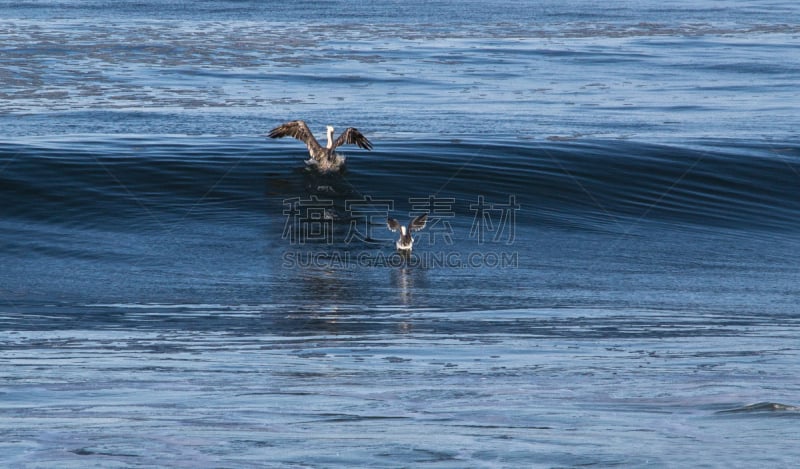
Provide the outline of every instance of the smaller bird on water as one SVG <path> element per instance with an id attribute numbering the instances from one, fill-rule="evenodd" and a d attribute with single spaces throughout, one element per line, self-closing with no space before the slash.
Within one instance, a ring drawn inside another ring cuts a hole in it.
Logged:
<path id="1" fill-rule="evenodd" d="M 412 219 L 407 227 L 402 225 L 395 218 L 387 218 L 387 227 L 393 232 L 400 231 L 400 237 L 396 242 L 397 249 L 404 252 L 411 252 L 414 240 L 410 232 L 422 230 L 425 226 L 427 217 L 427 213 Z"/>

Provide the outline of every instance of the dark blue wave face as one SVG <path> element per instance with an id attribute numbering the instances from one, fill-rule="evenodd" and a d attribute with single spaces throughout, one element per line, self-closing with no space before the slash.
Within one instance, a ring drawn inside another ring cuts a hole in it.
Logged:
<path id="1" fill-rule="evenodd" d="M 675 226 L 719 227 L 792 232 L 800 226 L 800 201 L 796 191 L 800 168 L 797 145 L 740 142 L 688 147 L 595 141 L 538 143 L 496 139 L 492 141 L 447 140 L 385 141 L 372 152 L 344 149 L 350 161 L 342 175 L 316 176 L 302 165 L 308 155 L 300 142 L 234 138 L 115 139 L 111 140 L 55 140 L 34 145 L 0 145 L 2 216 L 42 222 L 112 226 L 121 222 L 127 230 L 146 229 L 161 217 L 176 216 L 249 223 L 255 218 L 279 214 L 271 211 L 276 200 L 313 194 L 344 200 L 367 195 L 396 201 L 401 208 L 409 198 L 432 196 L 456 199 L 458 209 L 481 196 L 501 199 L 514 194 L 521 202 L 520 223 L 617 232 L 632 224 L 657 222 Z M 133 218 L 139 226 L 129 226 Z"/>
<path id="2" fill-rule="evenodd" d="M 33 145 L 7 144 L 0 146 L 0 188 L 6 298 L 117 301 L 215 301 L 271 302 L 313 309 L 323 304 L 407 304 L 413 283 L 413 305 L 465 309 L 570 304 L 649 304 L 654 307 L 752 307 L 749 297 L 714 296 L 712 292 L 744 284 L 755 268 L 766 274 L 784 271 L 798 259 L 794 241 L 800 229 L 800 202 L 797 195 L 798 146 L 744 143 L 681 147 L 620 141 L 553 142 L 448 140 L 382 141 L 373 152 L 343 148 L 348 164 L 342 174 L 321 175 L 305 167 L 306 151 L 299 142 L 241 138 L 174 138 L 54 139 Z M 395 254 L 393 234 L 384 226 L 387 215 L 407 221 L 421 212 L 432 212 L 429 226 L 419 234 L 410 260 Z M 699 283 L 707 296 L 683 295 Z M 657 295 L 662 288 L 676 296 Z"/>

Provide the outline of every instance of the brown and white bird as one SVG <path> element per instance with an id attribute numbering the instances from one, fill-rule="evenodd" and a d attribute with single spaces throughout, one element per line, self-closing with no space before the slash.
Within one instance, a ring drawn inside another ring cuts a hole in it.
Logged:
<path id="1" fill-rule="evenodd" d="M 396 242 L 397 249 L 403 251 L 411 251 L 414 240 L 410 232 L 422 230 L 425 226 L 427 217 L 427 213 L 417 217 L 410 221 L 408 227 L 401 225 L 395 218 L 387 218 L 387 227 L 393 232 L 400 231 L 400 237 Z"/>
<path id="2" fill-rule="evenodd" d="M 346 144 L 354 144 L 361 148 L 368 150 L 372 150 L 372 143 L 359 131 L 353 127 L 348 127 L 334 141 L 334 126 L 327 125 L 327 144 L 325 148 L 321 146 L 303 120 L 295 120 L 283 124 L 271 130 L 268 136 L 274 138 L 292 137 L 305 143 L 311 157 L 310 162 L 325 170 L 335 170 L 345 162 L 343 157 L 335 153 L 335 149 Z"/>

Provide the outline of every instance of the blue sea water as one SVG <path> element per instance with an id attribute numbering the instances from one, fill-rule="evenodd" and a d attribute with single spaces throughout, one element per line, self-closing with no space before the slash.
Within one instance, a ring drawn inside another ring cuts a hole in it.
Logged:
<path id="1" fill-rule="evenodd" d="M 789 1 L 622 1 L 607 7 L 583 0 L 520 2 L 306 2 L 0 1 L 0 459 L 6 467 L 793 467 L 799 458 L 800 377 L 800 98 L 799 6 Z M 345 172 L 323 175 L 305 166 L 307 154 L 300 141 L 265 139 L 268 130 L 291 119 L 305 119 L 319 139 L 328 125 L 358 127 L 374 143 L 373 152 L 344 146 Z M 406 222 L 422 212 L 430 216 L 409 257 L 397 254 L 386 216 Z"/>

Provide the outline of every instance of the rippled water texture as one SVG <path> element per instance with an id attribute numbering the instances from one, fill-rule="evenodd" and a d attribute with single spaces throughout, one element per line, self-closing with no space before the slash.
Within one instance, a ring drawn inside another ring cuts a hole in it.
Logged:
<path id="1" fill-rule="evenodd" d="M 356 122 L 378 135 L 404 133 L 519 135 L 527 138 L 593 136 L 630 138 L 713 137 L 797 138 L 798 119 L 793 104 L 798 101 L 797 25 L 787 21 L 797 9 L 793 3 L 776 3 L 769 9 L 745 2 L 731 2 L 729 9 L 716 3 L 659 2 L 658 7 L 645 8 L 640 2 L 621 2 L 620 7 L 599 10 L 593 2 L 519 2 L 484 8 L 481 1 L 460 6 L 380 2 L 363 10 L 335 2 L 267 5 L 233 2 L 201 2 L 197 10 L 177 7 L 155 14 L 164 6 L 137 3 L 111 9 L 102 2 L 63 2 L 49 8 L 10 5 L 11 16 L 0 24 L 4 86 L 0 93 L 0 110 L 6 136 L 48 133 L 168 133 L 256 134 L 278 121 L 301 117 L 321 123 Z"/>
<path id="2" fill-rule="evenodd" d="M 605 7 L 589 1 L 549 2 L 346 2 L 0 2 L 0 387 L 0 462 L 9 467 L 726 467 L 793 467 L 800 458 L 797 432 L 800 402 L 800 189 L 798 8 L 793 2 L 619 2 Z M 343 146 L 345 172 L 322 175 L 306 167 L 302 143 L 263 137 L 271 127 L 301 117 L 320 138 L 326 125 L 356 126 L 374 142 L 373 152 Z M 409 257 L 397 255 L 386 216 L 406 222 L 422 212 L 430 216 Z"/>

